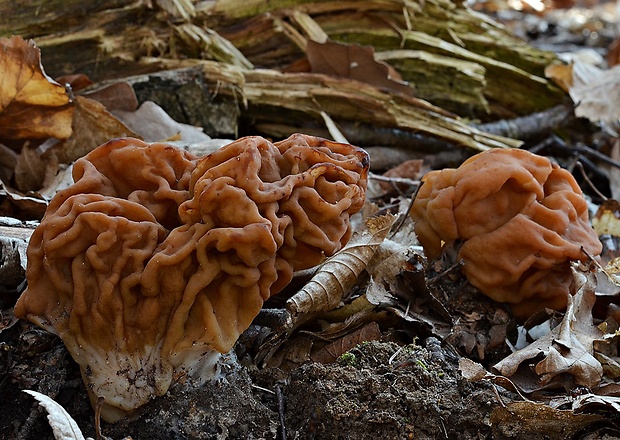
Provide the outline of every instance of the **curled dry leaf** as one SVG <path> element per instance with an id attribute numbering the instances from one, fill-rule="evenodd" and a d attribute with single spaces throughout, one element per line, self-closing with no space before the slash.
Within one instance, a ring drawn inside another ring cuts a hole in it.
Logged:
<path id="1" fill-rule="evenodd" d="M 339 306 L 343 297 L 355 284 L 358 276 L 366 267 L 372 258 L 375 252 L 388 233 L 395 220 L 393 215 L 389 214 L 380 217 L 372 218 L 367 221 L 368 230 L 354 236 L 345 248 L 325 262 L 313 278 L 297 293 L 287 301 L 286 308 L 293 318 L 293 327 L 298 326 L 310 319 L 316 314 L 329 311 Z"/>
<path id="2" fill-rule="evenodd" d="M 69 414 L 62 406 L 46 395 L 32 390 L 22 390 L 26 393 L 31 395 L 38 401 L 40 405 L 44 407 L 48 414 L 47 418 L 52 429 L 56 440 L 84 440 L 84 437 L 80 429 L 77 424 Z"/>
<path id="3" fill-rule="evenodd" d="M 26 41 L 16 35 L 8 39 L 0 39 L 0 72 L 2 72 L 2 81 L 0 85 L 0 132 L 5 139 L 44 139 L 50 137 L 65 139 L 71 135 L 72 131 L 71 123 L 73 114 L 73 107 L 65 88 L 50 78 L 44 73 L 40 59 L 40 52 L 33 41 Z"/>
<path id="4" fill-rule="evenodd" d="M 589 273 L 586 281 L 574 296 L 570 295 L 567 309 L 562 322 L 549 333 L 528 346 L 512 354 L 492 367 L 506 377 L 513 376 L 520 367 L 529 368 L 528 363 L 543 354 L 543 359 L 536 364 L 534 371 L 539 376 L 541 385 L 548 383 L 558 375 L 567 374 L 573 377 L 576 384 L 588 387 L 594 387 L 600 383 L 603 373 L 602 365 L 594 356 L 593 342 L 603 339 L 603 332 L 593 324 L 592 308 L 596 299 L 595 290 L 596 281 L 594 273 Z"/>

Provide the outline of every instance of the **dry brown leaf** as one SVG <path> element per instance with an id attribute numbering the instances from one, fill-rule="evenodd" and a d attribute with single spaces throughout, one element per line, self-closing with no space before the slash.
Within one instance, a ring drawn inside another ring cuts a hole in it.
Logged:
<path id="1" fill-rule="evenodd" d="M 361 343 L 375 340 L 379 340 L 383 337 L 377 322 L 370 322 L 361 328 L 351 333 L 345 335 L 339 339 L 323 347 L 311 354 L 312 361 L 322 363 L 331 363 L 336 361 L 340 356 Z"/>
<path id="2" fill-rule="evenodd" d="M 14 210 L 18 211 L 20 217 L 25 218 L 42 218 L 47 206 L 47 201 L 40 197 L 33 195 L 26 195 L 0 182 L 0 200 L 5 199 L 9 201 L 9 206 L 2 205 L 2 210 L 1 214 L 5 216 L 16 216 Z"/>
<path id="3" fill-rule="evenodd" d="M 493 377 L 481 364 L 467 358 L 461 357 L 463 358 L 459 358 L 459 364 L 458 368 L 462 376 L 467 380 L 471 382 L 476 382 L 489 377 L 489 376 Z"/>
<path id="4" fill-rule="evenodd" d="M 382 308 L 393 306 L 398 304 L 397 298 L 390 294 L 383 283 L 380 283 L 375 279 L 371 277 L 364 296 L 360 298 L 365 298 L 369 305 L 376 306 Z"/>
<path id="5" fill-rule="evenodd" d="M 132 131 L 105 109 L 103 105 L 98 102 L 91 99 L 80 96 L 76 96 L 75 101 L 75 113 L 73 119 L 73 135 L 65 141 L 55 145 L 46 153 L 45 157 L 49 157 L 53 154 L 58 158 L 59 163 L 69 163 L 85 155 L 91 151 L 96 147 L 112 139 L 122 137 L 140 137 Z"/>
<path id="6" fill-rule="evenodd" d="M 490 416 L 490 421 L 501 433 L 509 438 L 514 438 L 514 433 L 519 433 L 518 438 L 526 438 L 530 433 L 539 438 L 571 438 L 581 430 L 590 425 L 604 420 L 603 416 L 595 414 L 577 414 L 571 410 L 560 410 L 552 408 L 545 404 L 529 401 L 521 402 L 509 402 L 506 406 L 500 406 L 493 410 Z"/>
<path id="7" fill-rule="evenodd" d="M 592 308 L 596 299 L 595 288 L 596 279 L 594 273 L 590 273 L 587 280 L 574 296 L 570 296 L 565 316 L 561 323 L 547 334 L 528 346 L 512 354 L 492 367 L 506 377 L 512 377 L 520 367 L 530 369 L 528 363 L 542 355 L 544 359 L 536 364 L 534 371 L 539 377 L 541 386 L 547 383 L 557 376 L 567 374 L 573 377 L 576 384 L 588 387 L 594 387 L 600 383 L 603 373 L 602 365 L 594 356 L 593 342 L 603 339 L 604 334 L 598 327 L 593 324 Z"/>
<path id="8" fill-rule="evenodd" d="M 61 139 L 67 139 L 72 133 L 72 124 L 73 106 L 65 88 L 50 78 L 44 73 L 40 59 L 40 52 L 32 40 L 27 42 L 20 37 L 14 36 L 9 39 L 4 38 L 0 39 L 0 70 L 2 77 L 0 84 L 0 137 L 6 139 L 44 139 L 50 137 Z"/>
<path id="9" fill-rule="evenodd" d="M 93 81 L 86 75 L 79 73 L 77 74 L 73 74 L 56 77 L 56 81 L 60 84 L 71 88 L 74 92 L 85 88 L 93 84 Z"/>
<path id="10" fill-rule="evenodd" d="M 603 385 L 597 389 L 597 395 L 604 396 L 616 397 L 620 397 L 620 384 L 618 383 L 608 383 L 604 385 Z"/>
<path id="11" fill-rule="evenodd" d="M 606 58 L 608 66 L 614 66 L 620 64 L 620 38 L 616 38 L 609 47 Z"/>
<path id="12" fill-rule="evenodd" d="M 355 235 L 346 247 L 324 263 L 314 277 L 297 293 L 287 301 L 286 308 L 291 315 L 295 327 L 312 318 L 316 313 L 323 313 L 334 309 L 339 306 L 343 297 L 355 284 L 358 276 L 366 267 L 377 249 L 389 232 L 395 220 L 394 216 L 389 214 L 380 217 L 372 218 L 367 221 L 368 230 Z"/>
<path id="13" fill-rule="evenodd" d="M 139 103 L 133 88 L 128 82 L 118 82 L 83 94 L 82 96 L 92 99 L 104 105 L 105 109 L 111 112 L 115 110 L 130 111 L 135 111 L 138 107 Z"/>
<path id="14" fill-rule="evenodd" d="M 373 85 L 381 89 L 412 96 L 413 90 L 390 65 L 384 62 L 377 61 L 374 56 L 374 49 L 370 47 L 329 41 L 324 43 L 319 43 L 309 40 L 306 53 L 313 73 L 318 73 L 347 78 Z"/>
<path id="15" fill-rule="evenodd" d="M 286 371 L 297 368 L 303 364 L 311 361 L 311 353 L 314 343 L 314 339 L 306 335 L 299 335 L 282 346 L 278 345 L 278 349 L 273 351 L 268 358 L 264 360 L 263 367 L 268 368 L 277 368 Z"/>
<path id="16" fill-rule="evenodd" d="M 37 150 L 29 147 L 23 147 L 17 159 L 15 170 L 15 184 L 18 190 L 23 192 L 36 191 L 43 187 L 43 184 L 46 179 L 51 179 L 56 173 L 58 169 L 58 161 L 55 157 L 51 157 L 48 161 L 44 159 L 38 154 Z"/>
<path id="17" fill-rule="evenodd" d="M 0 179 L 4 182 L 9 182 L 13 176 L 18 154 L 12 149 L 0 143 Z"/>

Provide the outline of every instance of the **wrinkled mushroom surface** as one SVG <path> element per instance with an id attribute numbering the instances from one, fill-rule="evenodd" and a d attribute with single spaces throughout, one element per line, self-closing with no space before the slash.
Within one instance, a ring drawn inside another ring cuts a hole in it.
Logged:
<path id="1" fill-rule="evenodd" d="M 352 234 L 348 218 L 363 207 L 369 156 L 359 148 L 302 135 L 296 135 L 275 145 L 257 136 L 240 139 L 201 159 L 163 143 L 147 144 L 135 139 L 117 139 L 101 146 L 74 164 L 74 184 L 54 197 L 39 227 L 34 231 L 28 250 L 27 287 L 17 304 L 14 312 L 59 335 L 80 367 L 92 401 L 104 396 L 103 418 L 113 422 L 168 389 L 174 377 L 186 375 L 200 383 L 213 375 L 217 354 L 228 352 L 256 315 L 267 298 L 281 290 L 292 278 L 293 271 L 313 266 L 342 247 Z"/>
<path id="2" fill-rule="evenodd" d="M 411 214 L 415 222 L 415 231 L 429 259 L 438 258 L 444 250 L 458 245 L 457 259 L 463 262 L 463 270 L 469 282 L 495 301 L 511 303 L 515 316 L 522 319 L 545 307 L 564 309 L 573 278 L 570 267 L 570 261 L 587 260 L 581 246 L 593 256 L 601 252 L 601 243 L 589 223 L 586 202 L 578 185 L 571 174 L 545 158 L 523 150 L 509 149 L 494 149 L 473 156 L 456 169 L 447 169 L 428 173 L 412 207 Z"/>

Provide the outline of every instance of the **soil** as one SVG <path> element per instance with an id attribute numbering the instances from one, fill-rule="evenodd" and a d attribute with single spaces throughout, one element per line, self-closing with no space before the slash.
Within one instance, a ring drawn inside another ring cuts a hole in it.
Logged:
<path id="1" fill-rule="evenodd" d="M 166 395 L 153 400 L 138 412 L 133 419 L 111 424 L 102 423 L 102 435 L 115 439 L 130 437 L 136 439 L 388 439 L 497 438 L 489 421 L 489 413 L 501 403 L 491 384 L 483 382 L 469 383 L 459 374 L 457 357 L 442 349 L 436 339 L 428 338 L 426 347 L 375 341 L 360 344 L 331 364 L 308 363 L 287 373 L 278 369 L 261 370 L 251 366 L 242 366 L 233 358 L 222 365 L 223 377 L 198 389 L 179 384 L 174 385 Z M 6 327 L 0 335 L 2 377 L 0 386 L 0 431 L 0 439 L 52 439 L 53 435 L 45 413 L 31 397 L 19 390 L 30 389 L 47 394 L 63 406 L 76 421 L 86 436 L 95 437 L 95 418 L 77 367 L 59 339 L 20 321 Z M 506 399 L 514 398 L 503 391 Z"/>

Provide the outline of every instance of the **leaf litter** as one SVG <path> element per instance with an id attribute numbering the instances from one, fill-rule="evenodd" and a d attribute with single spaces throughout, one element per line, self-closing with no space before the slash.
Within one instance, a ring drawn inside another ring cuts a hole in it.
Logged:
<path id="1" fill-rule="evenodd" d="M 462 356 L 460 366 L 461 375 L 470 382 L 488 381 L 514 392 L 525 400 L 500 405 L 491 415 L 491 423 L 507 436 L 510 430 L 569 436 L 588 426 L 601 421 L 600 411 L 619 413 L 620 391 L 610 380 L 620 376 L 616 332 L 617 324 L 612 320 L 596 326 L 592 311 L 597 300 L 594 269 L 588 269 L 580 289 L 571 297 L 565 314 L 559 319 L 557 315 L 549 319 L 549 331 L 511 354 L 506 353 L 513 345 L 506 343 L 515 327 L 504 308 L 481 297 L 464 283 L 456 261 L 426 262 L 414 240 L 394 239 L 395 215 L 373 217 L 344 250 L 322 264 L 308 281 L 287 299 L 282 309 L 287 315 L 259 344 L 257 358 L 272 368 L 294 368 L 312 361 L 320 363 L 353 362 L 347 353 L 366 353 L 359 347 L 372 341 L 401 341 L 413 337 L 439 338 L 447 346 L 480 362 Z M 50 194 L 64 182 L 58 171 L 99 144 L 111 137 L 138 135 L 142 124 L 166 126 L 166 130 L 152 141 L 170 139 L 181 133 L 184 139 L 204 140 L 200 129 L 194 131 L 171 120 L 161 109 L 144 104 L 138 109 L 118 99 L 127 89 L 109 90 L 102 94 L 70 95 L 65 87 L 47 77 L 40 66 L 38 51 L 33 46 L 14 37 L 6 44 L 10 53 L 22 53 L 32 77 L 28 83 L 23 77 L 7 75 L 16 91 L 1 97 L 0 130 L 7 140 L 26 139 L 17 149 L 13 176 L 2 180 L 3 191 L 19 211 L 42 213 L 45 208 L 46 193 Z M 372 52 L 356 46 L 309 42 L 308 50 L 313 70 L 354 79 L 399 91 L 399 78 L 385 65 L 376 61 Z M 613 124 L 618 119 L 613 109 L 591 106 L 588 102 L 600 100 L 601 94 L 615 93 L 615 79 L 602 81 L 598 73 L 595 87 L 572 90 L 571 95 L 579 104 L 578 113 L 593 120 Z M 21 129 L 16 109 L 29 105 L 48 132 L 29 132 Z M 38 394 L 48 410 L 52 426 L 74 429 L 58 407 Z M 352 62 L 361 74 L 333 67 L 333 60 L 341 57 Z M 589 391 L 574 397 L 562 395 L 583 386 Z M 406 200 L 391 200 L 402 214 Z M 2 59 L 7 72 L 14 72 L 10 59 Z M 390 363 L 399 355 L 400 349 L 391 351 Z M 541 391 L 556 393 L 542 399 Z M 426 358 L 415 365 L 433 364 Z M 613 226 L 613 215 L 607 215 L 606 221 Z M 7 132 L 4 125 L 18 128 Z M 397 365 L 409 365 L 410 358 Z M 398 178 L 398 172 L 385 176 Z"/>

